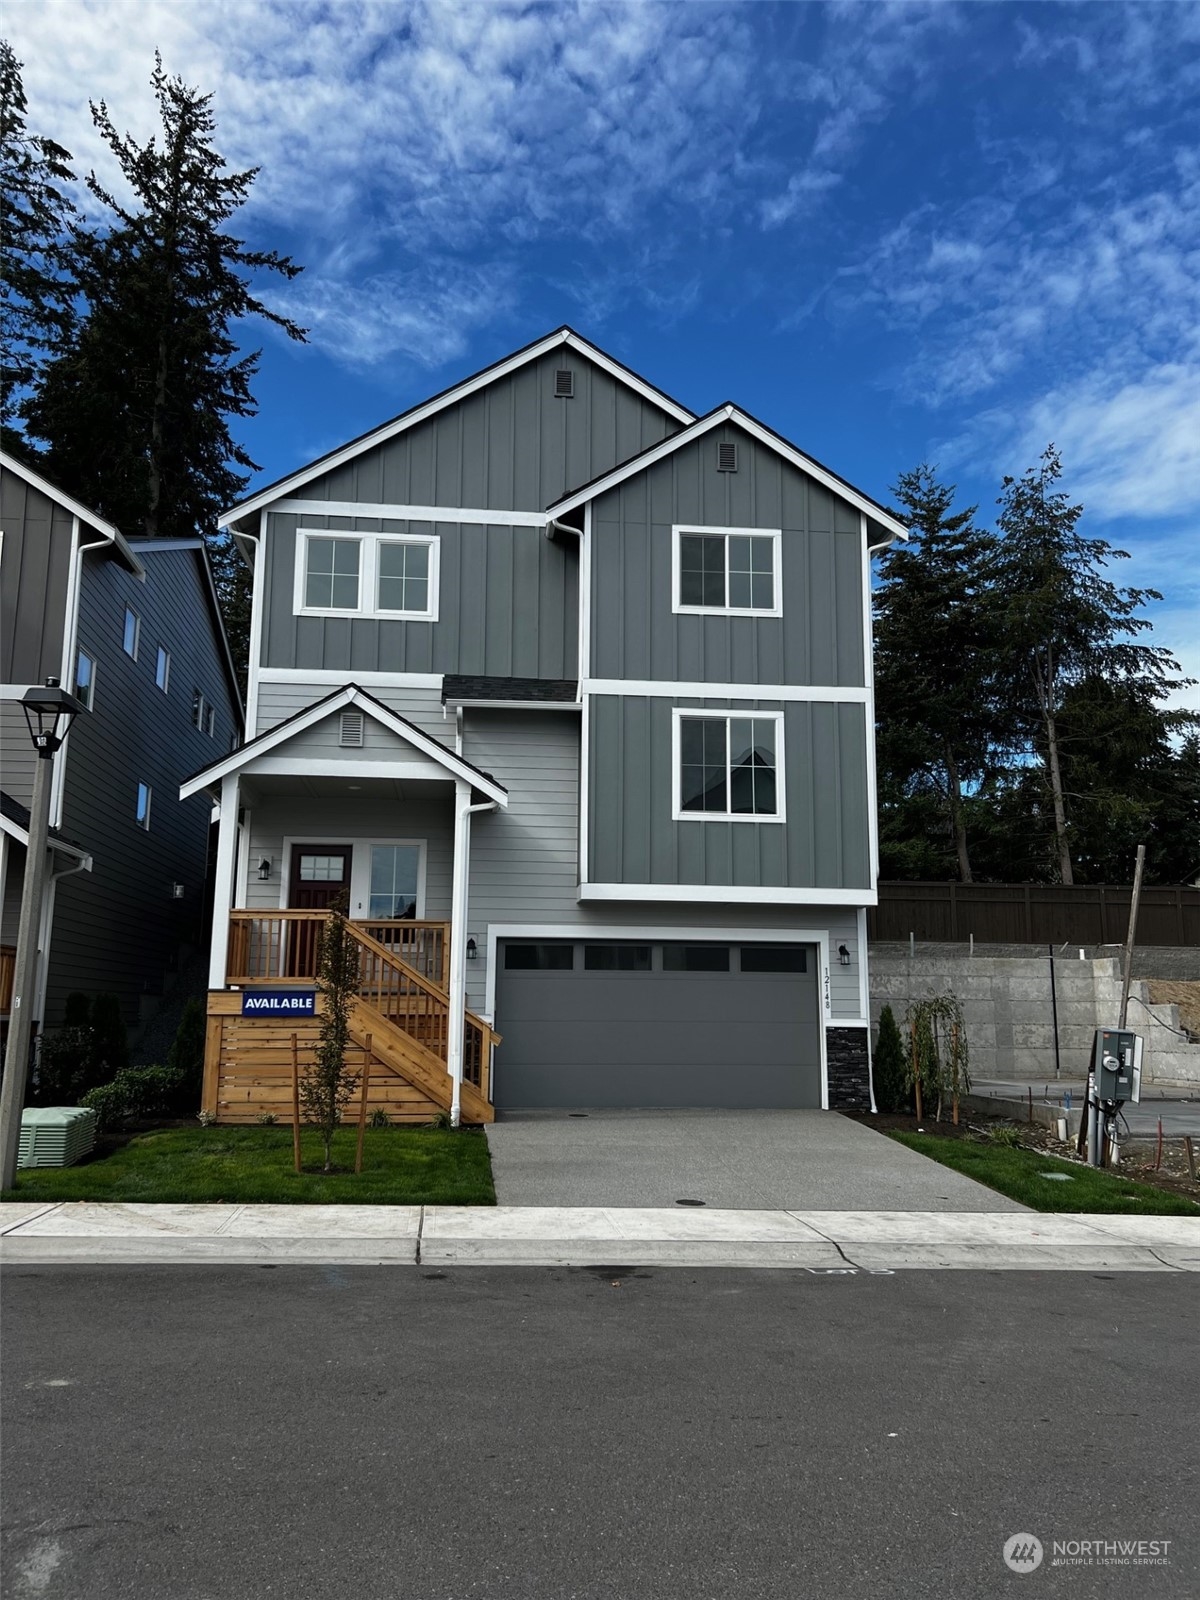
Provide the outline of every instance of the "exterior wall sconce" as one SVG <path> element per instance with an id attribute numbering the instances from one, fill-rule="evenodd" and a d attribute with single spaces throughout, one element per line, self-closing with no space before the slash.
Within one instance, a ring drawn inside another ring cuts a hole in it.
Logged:
<path id="1" fill-rule="evenodd" d="M 262 858 L 259 863 L 258 868 L 258 876 L 260 880 L 265 881 L 269 879 L 271 875 L 271 862 L 270 858 Z"/>
<path id="2" fill-rule="evenodd" d="M 171 897 L 175 900 L 181 900 L 185 898 L 185 888 L 184 884 L 177 882 L 173 882 L 171 886 Z"/>
<path id="3" fill-rule="evenodd" d="M 851 963 L 851 958 L 849 950 L 845 944 L 841 944 L 838 948 L 838 960 L 840 965 L 848 967 Z"/>
<path id="4" fill-rule="evenodd" d="M 465 954 L 467 960 L 477 960 L 477 947 L 476 942 L 473 937 L 469 937 L 466 943 Z"/>

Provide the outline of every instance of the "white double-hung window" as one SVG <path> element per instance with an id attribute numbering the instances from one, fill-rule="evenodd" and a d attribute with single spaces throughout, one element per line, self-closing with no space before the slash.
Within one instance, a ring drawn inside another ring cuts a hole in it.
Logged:
<path id="1" fill-rule="evenodd" d="M 672 536 L 673 611 L 684 614 L 782 616 L 780 571 L 781 530 L 729 529 L 675 525 Z"/>
<path id="2" fill-rule="evenodd" d="M 743 714 L 675 709 L 673 719 L 674 820 L 707 820 L 784 821 L 783 764 L 783 712 Z"/>
<path id="3" fill-rule="evenodd" d="M 400 620 L 431 621 L 437 619 L 438 597 L 439 542 L 436 536 L 382 533 L 349 534 L 301 529 L 297 536 L 295 604 L 296 614 L 327 616 L 376 616 Z"/>

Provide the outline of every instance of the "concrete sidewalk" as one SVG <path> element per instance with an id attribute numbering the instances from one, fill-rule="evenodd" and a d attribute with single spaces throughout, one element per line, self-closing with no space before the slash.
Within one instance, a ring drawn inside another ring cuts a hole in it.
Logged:
<path id="1" fill-rule="evenodd" d="M 1200 1218 L 1036 1214 L 1031 1212 L 955 1213 L 880 1211 L 696 1210 L 679 1208 L 423 1207 L 352 1206 L 42 1204 L 17 1202 L 0 1205 L 0 1260 L 11 1267 L 36 1264 L 243 1264 L 647 1266 L 791 1267 L 818 1273 L 931 1269 L 1200 1272 Z"/>

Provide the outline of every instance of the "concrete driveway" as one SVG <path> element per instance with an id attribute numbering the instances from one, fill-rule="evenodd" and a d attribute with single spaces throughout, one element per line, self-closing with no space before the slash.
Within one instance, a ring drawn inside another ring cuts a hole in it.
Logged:
<path id="1" fill-rule="evenodd" d="M 507 1206 L 665 1207 L 690 1198 L 720 1209 L 989 1212 L 1020 1211 L 1025 1208 L 847 1117 L 823 1111 L 594 1110 L 583 1114 L 554 1111 L 507 1114 L 487 1129 L 498 1203 Z"/>

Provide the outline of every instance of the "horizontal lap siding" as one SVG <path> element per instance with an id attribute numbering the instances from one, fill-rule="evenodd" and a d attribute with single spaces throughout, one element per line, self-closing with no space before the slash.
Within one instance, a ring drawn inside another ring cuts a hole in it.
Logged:
<path id="1" fill-rule="evenodd" d="M 592 675 L 607 678 L 863 687 L 864 683 L 862 541 L 859 513 L 844 501 L 730 424 L 687 446 L 596 500 L 593 512 Z M 781 529 L 782 618 L 677 616 L 672 610 L 673 525 Z M 738 443 L 739 471 L 716 472 L 717 443 L 724 438 Z"/>
<path id="2" fill-rule="evenodd" d="M 399 685 L 392 687 L 372 684 L 367 691 L 390 709 L 412 722 L 420 729 L 453 749 L 455 725 L 453 716 L 445 716 L 440 689 Z M 264 733 L 336 691 L 327 683 L 292 682 L 284 684 L 260 684 L 258 699 L 256 734 Z M 347 674 L 347 682 L 352 681 L 352 674 Z"/>
<path id="3" fill-rule="evenodd" d="M 700 884 L 743 888 L 870 889 L 865 709 L 861 704 L 681 701 L 661 697 L 591 696 L 589 746 L 592 779 L 588 876 L 596 883 Z M 675 706 L 745 713 L 783 710 L 786 778 L 786 822 L 672 821 L 672 720 Z"/>

